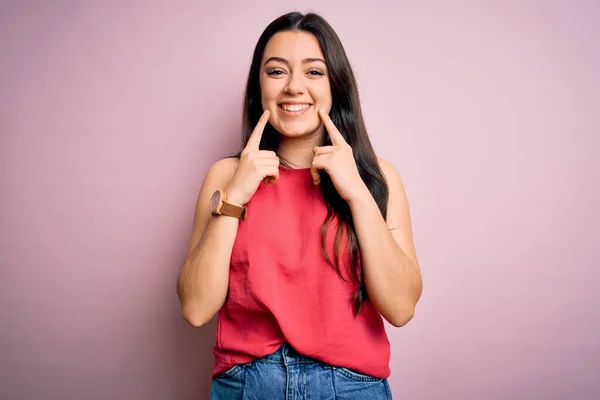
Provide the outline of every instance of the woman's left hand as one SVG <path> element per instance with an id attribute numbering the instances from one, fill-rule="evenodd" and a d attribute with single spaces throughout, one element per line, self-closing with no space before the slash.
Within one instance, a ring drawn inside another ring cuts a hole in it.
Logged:
<path id="1" fill-rule="evenodd" d="M 356 200 L 370 193 L 358 171 L 351 146 L 345 140 L 330 118 L 326 111 L 320 109 L 319 114 L 331 139 L 332 146 L 318 146 L 313 149 L 314 156 L 311 169 L 311 174 L 315 185 L 320 185 L 320 179 L 319 170 L 325 170 L 329 175 L 336 189 L 341 197 L 348 202 Z"/>

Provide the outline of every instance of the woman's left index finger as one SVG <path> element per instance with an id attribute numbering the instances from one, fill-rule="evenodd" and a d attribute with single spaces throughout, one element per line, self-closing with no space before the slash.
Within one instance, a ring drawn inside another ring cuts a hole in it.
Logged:
<path id="1" fill-rule="evenodd" d="M 342 135 L 336 127 L 326 111 L 324 109 L 320 109 L 319 114 L 324 123 L 327 131 L 331 139 L 332 145 L 346 144 L 346 142 Z"/>

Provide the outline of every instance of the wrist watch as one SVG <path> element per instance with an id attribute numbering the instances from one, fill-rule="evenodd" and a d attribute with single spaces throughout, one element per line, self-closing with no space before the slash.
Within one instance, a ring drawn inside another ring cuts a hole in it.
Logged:
<path id="1" fill-rule="evenodd" d="M 212 215 L 224 215 L 240 219 L 242 221 L 246 219 L 247 213 L 247 206 L 238 206 L 227 202 L 226 196 L 225 192 L 221 190 L 216 190 L 213 194 L 210 201 L 209 208 Z"/>

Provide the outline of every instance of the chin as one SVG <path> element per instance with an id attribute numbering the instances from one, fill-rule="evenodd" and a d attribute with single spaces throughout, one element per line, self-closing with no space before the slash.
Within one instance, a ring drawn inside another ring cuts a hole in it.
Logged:
<path id="1" fill-rule="evenodd" d="M 290 138 L 296 138 L 311 135 L 309 134 L 313 132 L 309 130 L 283 130 L 279 132 L 282 136 Z"/>
<path id="2" fill-rule="evenodd" d="M 282 135 L 286 137 L 293 138 L 308 136 L 314 133 L 319 128 L 320 124 L 297 124 L 300 126 L 294 126 L 286 125 L 276 127 L 276 130 Z"/>

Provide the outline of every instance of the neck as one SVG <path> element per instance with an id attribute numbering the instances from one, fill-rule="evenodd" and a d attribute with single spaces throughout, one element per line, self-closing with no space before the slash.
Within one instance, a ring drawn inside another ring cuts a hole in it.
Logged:
<path id="1" fill-rule="evenodd" d="M 313 160 L 313 150 L 315 146 L 322 146 L 324 129 L 318 129 L 318 130 L 308 135 L 302 137 L 292 138 L 280 135 L 280 142 L 277 152 L 283 164 L 293 168 L 310 168 Z"/>

